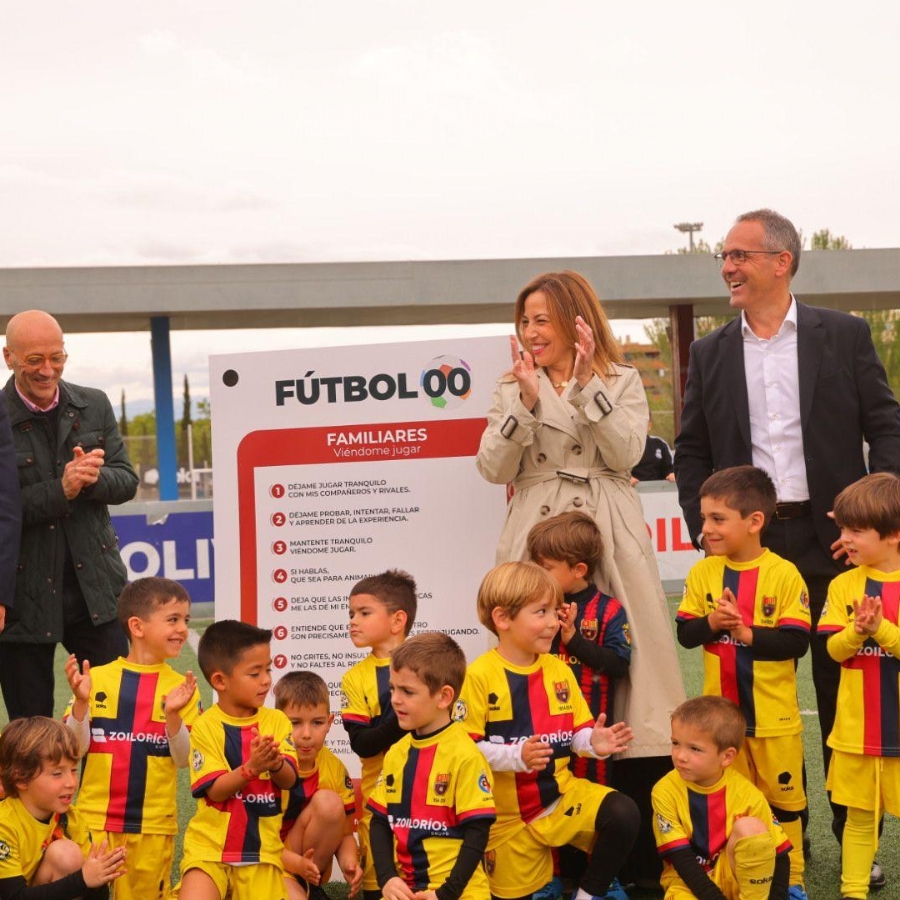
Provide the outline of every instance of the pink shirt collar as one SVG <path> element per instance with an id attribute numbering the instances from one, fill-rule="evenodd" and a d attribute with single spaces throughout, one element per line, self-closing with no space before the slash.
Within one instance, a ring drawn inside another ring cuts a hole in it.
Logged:
<path id="1" fill-rule="evenodd" d="M 18 395 L 27 408 L 32 412 L 41 414 L 46 413 L 56 408 L 59 404 L 60 396 L 59 386 L 57 386 L 56 392 L 53 400 L 50 405 L 43 409 L 38 406 L 28 399 L 20 390 L 18 384 L 14 382 Z"/>

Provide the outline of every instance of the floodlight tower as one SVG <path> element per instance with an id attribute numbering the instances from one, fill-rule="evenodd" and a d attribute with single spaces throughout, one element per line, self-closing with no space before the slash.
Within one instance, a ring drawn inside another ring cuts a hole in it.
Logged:
<path id="1" fill-rule="evenodd" d="M 683 233 L 687 233 L 689 237 L 689 252 L 694 253 L 694 243 L 693 234 L 702 230 L 703 224 L 702 222 L 693 223 L 685 222 L 674 224 L 675 229 Z"/>

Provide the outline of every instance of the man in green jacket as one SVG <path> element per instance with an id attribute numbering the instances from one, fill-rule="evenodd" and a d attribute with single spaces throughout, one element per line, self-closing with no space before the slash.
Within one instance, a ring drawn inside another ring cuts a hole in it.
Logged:
<path id="1" fill-rule="evenodd" d="M 127 644 L 116 619 L 118 596 L 126 581 L 126 571 L 117 548 L 117 537 L 111 525 L 107 505 L 123 503 L 134 497 L 139 481 L 129 461 L 106 393 L 68 383 L 61 379 L 66 359 L 62 331 L 56 320 L 44 311 L 32 310 L 14 315 L 8 324 L 3 355 L 13 374 L 4 389 L 17 460 L 22 500 L 22 535 L 14 598 L 0 640 L 0 683 L 10 719 L 34 715 L 54 716 L 54 685 L 53 662 L 55 646 L 59 641 L 82 662 L 85 658 L 93 665 L 105 664 L 127 653 Z"/>

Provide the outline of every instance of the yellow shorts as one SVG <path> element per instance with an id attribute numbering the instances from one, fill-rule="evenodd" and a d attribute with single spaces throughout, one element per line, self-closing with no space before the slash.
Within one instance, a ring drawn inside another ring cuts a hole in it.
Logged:
<path id="1" fill-rule="evenodd" d="M 171 895 L 171 873 L 175 847 L 174 835 L 138 834 L 128 834 L 100 831 L 92 831 L 93 843 L 99 846 L 105 839 L 109 849 L 124 847 L 126 851 L 126 873 L 113 882 L 113 894 L 117 900 L 167 900 Z"/>
<path id="2" fill-rule="evenodd" d="M 380 891 L 371 850 L 369 831 L 373 813 L 365 808 L 358 822 L 357 830 L 360 865 L 363 869 L 362 889 Z"/>
<path id="3" fill-rule="evenodd" d="M 583 779 L 576 778 L 571 780 L 568 787 L 552 811 L 522 827 L 496 847 L 489 840 L 485 863 L 492 895 L 502 898 L 516 898 L 536 891 L 549 882 L 553 874 L 553 862 L 551 848 L 569 844 L 587 852 L 591 851 L 595 837 L 595 824 L 599 808 L 606 796 L 613 792 L 611 788 L 595 784 Z"/>
<path id="4" fill-rule="evenodd" d="M 895 816 L 900 816 L 900 758 L 862 755 L 833 750 L 825 787 L 830 791 L 833 802 L 853 808 L 869 811 L 885 811 Z"/>
<path id="5" fill-rule="evenodd" d="M 801 734 L 761 738 L 746 737 L 742 747 L 732 765 L 739 772 L 747 777 L 762 793 L 771 806 L 787 811 L 798 812 L 804 809 L 807 804 L 803 783 L 803 748 Z"/>
<path id="6" fill-rule="evenodd" d="M 221 898 L 225 898 L 227 894 L 231 900 L 270 900 L 287 900 L 283 869 L 268 863 L 238 865 L 201 861 L 189 862 L 186 858 L 182 864 L 182 880 L 176 889 L 176 896 L 180 895 L 185 875 L 191 870 L 196 869 L 204 872 L 213 880 Z"/>

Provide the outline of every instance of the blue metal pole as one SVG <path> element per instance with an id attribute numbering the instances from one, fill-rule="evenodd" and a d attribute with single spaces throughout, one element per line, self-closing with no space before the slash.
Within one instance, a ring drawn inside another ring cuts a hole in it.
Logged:
<path id="1" fill-rule="evenodd" d="M 178 491 L 176 472 L 177 467 L 175 433 L 172 372 L 169 318 L 165 316 L 151 317 L 151 341 L 156 421 L 160 500 L 178 500 Z"/>

